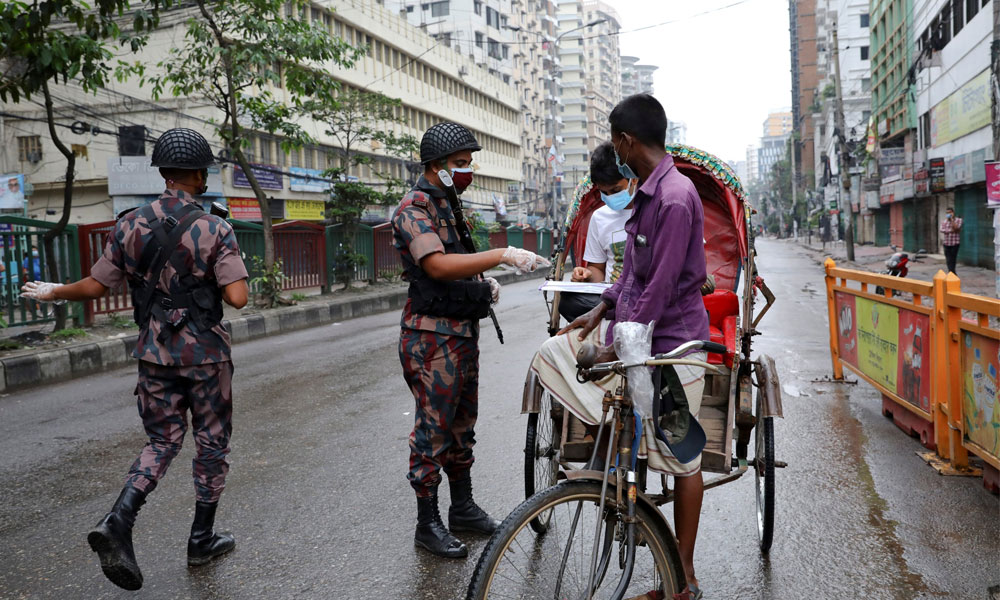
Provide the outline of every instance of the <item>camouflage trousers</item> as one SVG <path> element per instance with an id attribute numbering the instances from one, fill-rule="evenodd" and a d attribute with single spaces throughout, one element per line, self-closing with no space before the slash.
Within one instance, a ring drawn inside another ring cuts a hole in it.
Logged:
<path id="1" fill-rule="evenodd" d="M 428 496 L 440 484 L 442 468 L 452 481 L 467 478 L 473 462 L 474 428 L 478 413 L 478 338 L 442 335 L 431 332 L 403 328 L 401 332 L 399 352 L 405 380 L 415 399 L 414 427 L 409 437 L 410 456 L 408 478 L 418 496 Z"/>
<path id="2" fill-rule="evenodd" d="M 223 490 L 229 466 L 227 458 L 231 433 L 233 363 L 229 361 L 193 366 L 171 367 L 140 361 L 138 383 L 136 390 L 138 409 L 149 441 L 133 464 L 126 478 L 126 484 L 148 493 L 154 489 L 181 448 L 188 426 L 189 411 L 197 450 L 192 466 L 197 500 L 205 502 L 217 502 Z"/>

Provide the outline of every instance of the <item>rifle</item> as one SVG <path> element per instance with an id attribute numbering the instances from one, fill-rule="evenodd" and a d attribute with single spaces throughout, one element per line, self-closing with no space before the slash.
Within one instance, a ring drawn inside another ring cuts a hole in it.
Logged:
<path id="1" fill-rule="evenodd" d="M 438 172 L 438 176 L 441 182 L 447 196 L 455 218 L 455 227 L 459 237 L 460 241 L 468 253 L 477 253 L 475 242 L 468 227 L 464 214 L 463 209 L 452 179 L 447 170 L 442 169 Z M 489 315 L 495 327 L 500 343 L 504 343 L 503 333 L 499 324 L 492 306 L 489 309 Z M 479 277 L 483 277 L 482 273 Z"/>

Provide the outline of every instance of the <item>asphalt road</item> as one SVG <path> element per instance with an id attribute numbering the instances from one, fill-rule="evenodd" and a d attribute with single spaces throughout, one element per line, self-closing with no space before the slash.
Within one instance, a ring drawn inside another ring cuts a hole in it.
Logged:
<path id="1" fill-rule="evenodd" d="M 134 404 L 135 371 L 129 368 L 0 398 L 0 598 L 184 598 L 447 599 L 461 597 L 485 539 L 469 537 L 471 558 L 448 562 L 412 548 L 415 502 L 405 476 L 413 401 L 403 382 L 397 356 L 398 316 L 394 312 L 236 345 L 235 403 L 232 467 L 217 522 L 236 533 L 236 551 L 200 570 L 186 567 L 185 545 L 193 509 L 191 439 L 138 517 L 134 541 L 146 583 L 138 594 L 117 589 L 104 578 L 84 537 L 117 497 L 126 470 L 145 441 Z M 922 448 L 880 415 L 880 398 L 868 385 L 846 386 L 811 382 L 830 373 L 821 268 L 786 243 L 761 241 L 760 269 L 780 301 L 764 322 L 754 350 L 775 356 L 783 383 L 785 419 L 776 423 L 777 455 L 790 466 L 778 472 L 776 533 L 770 558 L 762 558 L 757 549 L 752 475 L 707 493 L 696 555 L 698 574 L 708 598 L 986 598 L 986 587 L 1000 583 L 1000 504 L 975 479 L 939 476 L 914 453 Z M 521 501 L 524 419 L 519 413 L 521 386 L 532 353 L 545 338 L 546 313 L 535 281 L 506 286 L 498 312 L 508 342 L 502 346 L 484 321 L 481 366 L 481 403 L 474 477 L 478 502 L 501 518 Z"/>

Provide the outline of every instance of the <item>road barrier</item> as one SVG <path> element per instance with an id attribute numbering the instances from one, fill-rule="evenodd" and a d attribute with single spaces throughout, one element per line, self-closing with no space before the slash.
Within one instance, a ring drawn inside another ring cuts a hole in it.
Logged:
<path id="1" fill-rule="evenodd" d="M 1000 484 L 1000 397 L 998 393 L 1000 357 L 1000 300 L 961 292 L 960 278 L 939 271 L 932 282 L 839 268 L 831 258 L 825 262 L 831 350 L 834 379 L 843 379 L 845 366 L 882 393 L 884 411 L 902 430 L 918 435 L 925 446 L 933 450 L 957 472 L 968 471 L 970 451 L 984 461 L 984 484 L 996 493 Z"/>
<path id="2" fill-rule="evenodd" d="M 22 283 L 33 280 L 69 282 L 80 278 L 80 262 L 77 225 L 69 225 L 53 240 L 58 272 L 58 276 L 49 272 L 48 259 L 43 240 L 45 234 L 54 227 L 54 223 L 13 216 L 1 216 L 0 221 L 0 286 L 0 306 L 2 319 L 8 325 L 32 325 L 55 321 L 55 316 L 51 306 L 19 297 Z M 70 306 L 70 316 L 78 324 L 84 316 L 80 306 Z M 33 255 L 35 249 L 38 255 Z"/>

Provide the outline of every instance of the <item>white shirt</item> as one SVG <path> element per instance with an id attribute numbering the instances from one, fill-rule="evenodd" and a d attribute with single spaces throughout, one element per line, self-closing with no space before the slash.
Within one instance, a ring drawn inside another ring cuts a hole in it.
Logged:
<path id="1" fill-rule="evenodd" d="M 605 205 L 596 210 L 591 217 L 583 259 L 589 263 L 605 264 L 605 283 L 613 283 L 621 273 L 627 235 L 625 231 L 625 224 L 632 214 L 633 210 L 629 209 L 617 212 Z"/>

